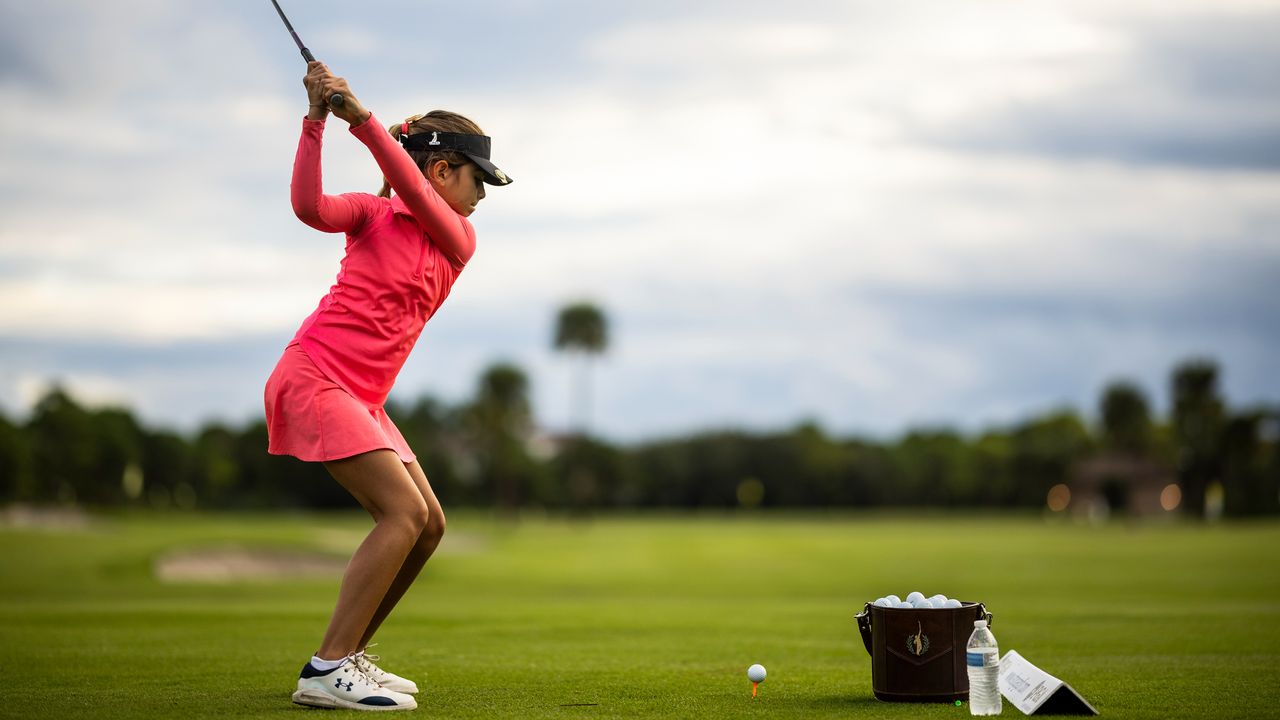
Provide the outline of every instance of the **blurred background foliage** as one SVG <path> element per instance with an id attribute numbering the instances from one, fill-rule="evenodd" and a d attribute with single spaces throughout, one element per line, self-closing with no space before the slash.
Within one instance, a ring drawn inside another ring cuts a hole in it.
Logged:
<path id="1" fill-rule="evenodd" d="M 1212 360 L 1190 359 L 1176 366 L 1169 380 L 1169 418 L 1154 417 L 1151 401 L 1136 384 L 1120 380 L 1103 389 L 1093 423 L 1071 408 L 968 435 L 946 427 L 915 428 L 894 439 L 834 436 L 812 421 L 770 432 L 724 429 L 626 444 L 591 435 L 582 391 L 578 428 L 559 436 L 539 431 L 527 373 L 509 362 L 494 363 L 482 373 L 469 400 L 453 406 L 431 397 L 387 405 L 389 413 L 413 447 L 445 506 L 491 507 L 508 512 L 533 508 L 571 513 L 630 508 L 775 508 L 964 507 L 1034 508 L 1089 516 L 1173 514 L 1197 518 L 1280 513 L 1280 408 L 1228 409 L 1219 391 L 1219 370 Z M 320 465 L 267 454 L 267 427 L 260 420 L 241 426 L 209 424 L 191 435 L 142 425 L 126 407 L 88 408 L 56 385 L 41 398 L 24 421 L 0 415 L 0 502 L 40 505 L 137 506 L 178 509 L 311 508 L 351 507 L 354 503 Z M 604 314 L 586 304 L 574 304 L 562 316 L 552 346 L 571 352 L 599 355 L 607 347 Z"/>

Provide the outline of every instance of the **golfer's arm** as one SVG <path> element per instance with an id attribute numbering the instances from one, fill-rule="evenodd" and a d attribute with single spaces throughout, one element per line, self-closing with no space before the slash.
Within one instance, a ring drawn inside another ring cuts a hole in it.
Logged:
<path id="1" fill-rule="evenodd" d="M 324 122 L 307 119 L 303 121 L 303 129 L 295 159 L 291 187 L 291 201 L 296 216 L 307 225 L 324 232 L 351 232 L 363 222 L 365 215 L 364 208 L 346 196 L 335 196 L 325 195 L 322 188 L 321 153 Z"/>
<path id="2" fill-rule="evenodd" d="M 433 189 L 409 155 L 371 115 L 365 122 L 351 127 L 351 132 L 368 147 L 392 188 L 410 210 L 436 246 L 460 269 L 474 255 L 475 243 L 474 230 L 468 220 L 457 213 Z"/>

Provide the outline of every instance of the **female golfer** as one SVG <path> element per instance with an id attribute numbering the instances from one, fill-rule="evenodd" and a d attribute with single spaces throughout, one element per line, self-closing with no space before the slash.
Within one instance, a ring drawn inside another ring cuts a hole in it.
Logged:
<path id="1" fill-rule="evenodd" d="M 302 669 L 293 702 L 317 707 L 380 710 L 415 709 L 416 684 L 377 667 L 365 652 L 371 639 L 438 546 L 446 526 L 443 511 L 414 453 L 382 408 L 396 377 L 428 319 L 437 311 L 475 249 L 475 233 L 467 218 L 485 196 L 484 184 L 505 185 L 512 181 L 489 161 L 490 140 L 473 121 L 441 110 L 412 118 L 385 131 L 361 104 L 344 80 L 331 74 L 322 63 L 311 62 L 304 80 L 310 104 L 296 155 L 291 186 L 292 207 L 300 220 L 319 231 L 346 234 L 346 247 L 336 281 L 290 342 L 265 386 L 265 407 L 269 433 L 269 452 L 323 463 L 330 474 L 372 515 L 375 525 L 349 561 L 330 623 L 314 656 Z M 386 179 L 381 194 L 324 195 L 321 183 L 321 141 L 329 106 L 325 99 L 340 92 L 346 101 L 332 110 L 369 149 Z"/>

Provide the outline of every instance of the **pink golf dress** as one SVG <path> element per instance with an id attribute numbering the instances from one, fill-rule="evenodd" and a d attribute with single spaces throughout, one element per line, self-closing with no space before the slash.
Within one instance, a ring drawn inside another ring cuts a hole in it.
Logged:
<path id="1" fill-rule="evenodd" d="M 374 117 L 350 130 L 372 153 L 396 194 L 389 199 L 359 192 L 333 196 L 322 193 L 320 158 L 324 121 L 305 120 L 294 166 L 291 195 L 294 212 L 305 223 L 323 232 L 346 232 L 346 252 L 335 282 L 311 315 L 302 324 L 268 380 L 264 396 L 270 452 L 310 461 L 335 460 L 378 449 L 393 449 L 406 464 L 416 457 L 383 408 L 387 395 L 428 319 L 438 310 L 475 248 L 475 232 L 467 219 L 454 211 L 431 187 L 413 161 Z"/>

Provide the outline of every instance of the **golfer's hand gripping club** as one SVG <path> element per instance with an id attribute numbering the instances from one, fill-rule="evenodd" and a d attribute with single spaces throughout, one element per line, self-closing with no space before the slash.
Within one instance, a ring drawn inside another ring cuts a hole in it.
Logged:
<path id="1" fill-rule="evenodd" d="M 328 101 L 329 105 L 336 109 L 342 107 L 344 103 L 344 96 L 340 93 L 335 92 L 328 96 Z M 311 63 L 317 62 L 307 47 L 300 47 L 301 53 L 307 62 L 309 69 Z"/>
<path id="2" fill-rule="evenodd" d="M 344 78 L 334 76 L 322 62 L 312 61 L 308 63 L 308 72 L 303 81 L 308 93 L 309 101 L 313 108 L 323 107 L 327 104 L 329 110 L 336 116 L 353 124 L 358 124 L 366 119 L 369 113 L 352 93 Z M 343 99 L 340 104 L 332 102 L 333 95 L 339 95 Z"/>

